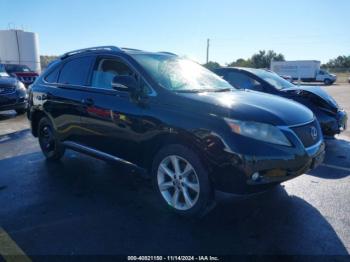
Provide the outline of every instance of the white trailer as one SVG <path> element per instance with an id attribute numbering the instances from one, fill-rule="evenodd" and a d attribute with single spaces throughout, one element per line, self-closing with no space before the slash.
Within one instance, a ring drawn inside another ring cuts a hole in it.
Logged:
<path id="1" fill-rule="evenodd" d="M 38 73 L 41 71 L 39 49 L 39 45 L 38 34 L 31 32 L 26 32 L 22 30 L 0 30 L 0 63 L 7 64 L 19 64 L 26 65 L 32 70 Z"/>
<path id="2" fill-rule="evenodd" d="M 314 60 L 301 60 L 297 61 L 271 61 L 271 70 L 280 75 L 284 75 L 291 76 L 295 80 L 299 80 L 306 82 L 323 82 L 328 85 L 332 84 L 337 80 L 336 75 L 330 73 L 326 71 L 321 69 L 321 62 Z"/>

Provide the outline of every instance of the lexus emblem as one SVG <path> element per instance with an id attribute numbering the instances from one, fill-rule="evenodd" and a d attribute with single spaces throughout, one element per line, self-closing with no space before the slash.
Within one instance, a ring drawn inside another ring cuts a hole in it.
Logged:
<path id="1" fill-rule="evenodd" d="M 317 129 L 313 126 L 312 126 L 310 131 L 311 135 L 311 136 L 315 141 L 317 139 L 318 133 Z"/>

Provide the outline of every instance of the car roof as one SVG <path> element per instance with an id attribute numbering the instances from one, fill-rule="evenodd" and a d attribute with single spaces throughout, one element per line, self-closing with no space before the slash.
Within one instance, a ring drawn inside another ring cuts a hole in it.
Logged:
<path id="1" fill-rule="evenodd" d="M 240 67 L 222 67 L 217 70 L 223 69 L 226 69 L 238 71 L 244 71 L 254 74 L 258 71 L 262 70 L 267 71 L 269 70 L 261 68 L 256 68 Z"/>
<path id="2" fill-rule="evenodd" d="M 165 51 L 159 52 L 152 52 L 131 48 L 121 48 L 113 46 L 100 46 L 96 47 L 93 47 L 81 49 L 70 51 L 60 56 L 59 59 L 61 60 L 81 54 L 88 54 L 86 53 L 93 54 L 116 54 L 114 53 L 123 54 L 130 54 L 128 55 L 137 54 L 160 54 L 177 56 L 176 54 L 169 52 L 163 52 Z"/>

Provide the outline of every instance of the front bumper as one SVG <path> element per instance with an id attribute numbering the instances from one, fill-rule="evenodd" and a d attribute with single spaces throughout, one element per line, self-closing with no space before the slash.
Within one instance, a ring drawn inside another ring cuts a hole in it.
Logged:
<path id="1" fill-rule="evenodd" d="M 347 129 L 347 124 L 348 118 L 347 113 L 343 110 L 339 110 L 336 115 L 332 116 L 328 114 L 323 113 L 318 115 L 318 118 L 320 122 L 323 133 L 326 136 L 333 136 L 337 134 L 339 134 Z"/>
<path id="2" fill-rule="evenodd" d="M 285 181 L 292 179 L 313 169 L 323 162 L 325 154 L 325 144 L 322 137 L 313 145 L 307 148 L 301 142 L 291 129 L 286 130 L 286 135 L 293 145 L 292 147 L 281 146 L 267 143 L 242 137 L 239 143 L 242 147 L 235 150 L 229 150 L 225 149 L 221 152 L 213 152 L 216 156 L 221 156 L 212 167 L 210 177 L 215 189 L 223 192 L 239 194 L 248 194 L 263 191 L 270 187 Z M 209 158 L 214 159 L 214 154 Z M 237 138 L 233 140 L 237 143 Z"/>
<path id="3" fill-rule="evenodd" d="M 4 95 L 0 95 L 0 111 L 13 110 L 19 109 L 23 109 L 27 108 L 27 95 L 24 93 L 19 93 L 18 91 L 12 92 L 14 93 Z"/>

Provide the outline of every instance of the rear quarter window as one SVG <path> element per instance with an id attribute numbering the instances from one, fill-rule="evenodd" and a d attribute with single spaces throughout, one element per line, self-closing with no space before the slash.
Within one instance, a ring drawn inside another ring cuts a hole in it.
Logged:
<path id="1" fill-rule="evenodd" d="M 62 68 L 60 73 L 58 82 L 62 84 L 74 85 L 78 85 L 82 86 L 86 85 L 88 77 L 89 72 L 92 64 L 93 58 L 94 57 L 87 56 L 86 57 L 82 57 L 76 58 L 65 63 Z"/>
<path id="2" fill-rule="evenodd" d="M 44 80 L 49 83 L 57 83 L 58 75 L 59 75 L 59 71 L 60 67 L 58 66 L 57 65 L 54 69 L 50 70 L 50 72 L 45 76 Z"/>

